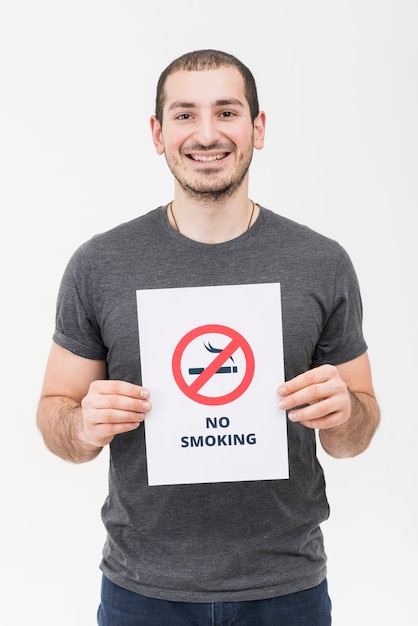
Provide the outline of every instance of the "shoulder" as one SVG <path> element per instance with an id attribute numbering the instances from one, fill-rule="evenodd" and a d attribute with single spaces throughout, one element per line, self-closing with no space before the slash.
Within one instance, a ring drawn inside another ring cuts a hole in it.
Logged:
<path id="1" fill-rule="evenodd" d="M 262 207 L 261 210 L 261 215 L 263 219 L 263 235 L 267 243 L 279 246 L 294 258 L 299 256 L 301 258 L 314 260 L 316 259 L 331 258 L 338 260 L 346 256 L 346 252 L 339 242 L 325 235 L 314 230 L 308 226 L 295 221 Z"/>
<path id="2" fill-rule="evenodd" d="M 264 219 L 268 227 L 273 227 L 275 231 L 288 236 L 300 237 L 305 240 L 309 240 L 332 245 L 339 245 L 336 241 L 314 230 L 308 226 L 295 221 L 264 207 L 261 207 L 261 211 Z"/>
<path id="3" fill-rule="evenodd" d="M 79 260 L 83 259 L 98 260 L 123 254 L 128 254 L 142 246 L 146 245 L 147 241 L 152 240 L 161 223 L 161 218 L 162 206 L 145 214 L 116 226 L 109 230 L 95 235 L 88 240 L 81 244 L 75 252 L 73 258 Z"/>
<path id="4" fill-rule="evenodd" d="M 111 246 L 121 243 L 125 245 L 137 241 L 138 237 L 143 237 L 154 230 L 161 222 L 161 206 L 145 214 L 116 226 L 106 232 L 97 234 L 88 241 L 85 245 L 94 249 L 96 247 Z"/>

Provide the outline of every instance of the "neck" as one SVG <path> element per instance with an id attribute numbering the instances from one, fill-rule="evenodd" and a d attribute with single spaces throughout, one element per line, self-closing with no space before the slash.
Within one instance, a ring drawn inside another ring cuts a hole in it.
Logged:
<path id="1" fill-rule="evenodd" d="M 231 198 L 221 202 L 206 202 L 180 198 L 176 195 L 174 199 L 168 206 L 168 218 L 172 227 L 186 237 L 202 243 L 222 243 L 238 237 L 251 227 L 258 215 L 259 208 L 248 196 Z"/>

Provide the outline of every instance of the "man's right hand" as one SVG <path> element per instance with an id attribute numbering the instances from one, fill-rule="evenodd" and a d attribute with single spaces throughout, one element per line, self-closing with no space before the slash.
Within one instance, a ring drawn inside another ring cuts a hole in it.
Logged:
<path id="1" fill-rule="evenodd" d="M 115 435 L 135 430 L 145 418 L 151 407 L 149 399 L 150 393 L 146 388 L 123 381 L 111 380 L 98 380 L 91 383 L 87 394 L 81 402 L 83 421 L 83 431 L 79 436 L 84 442 L 98 447 L 102 447 L 111 442 Z"/>
<path id="2" fill-rule="evenodd" d="M 107 365 L 105 360 L 93 360 L 79 356 L 53 343 L 48 359 L 42 391 L 37 413 L 37 421 L 47 447 L 54 453 L 66 460 L 79 463 L 91 460 L 99 454 L 101 449 L 113 439 L 116 434 L 131 431 L 137 428 L 151 408 L 148 389 L 125 381 L 107 380 Z"/>

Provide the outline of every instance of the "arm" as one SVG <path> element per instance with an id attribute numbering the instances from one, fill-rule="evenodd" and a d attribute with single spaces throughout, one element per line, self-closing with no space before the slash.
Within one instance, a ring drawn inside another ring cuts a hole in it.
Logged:
<path id="1" fill-rule="evenodd" d="M 380 421 L 380 413 L 373 389 L 369 359 L 367 353 L 350 361 L 336 366 L 324 365 L 308 371 L 281 385 L 278 390 L 281 408 L 289 411 L 288 416 L 291 421 L 298 422 L 309 428 L 318 428 L 320 440 L 324 450 L 332 456 L 338 458 L 351 457 L 362 453 L 369 445 Z"/>
<path id="2" fill-rule="evenodd" d="M 148 400 L 149 392 L 142 387 L 123 381 L 106 380 L 107 374 L 106 362 L 80 357 L 53 343 L 48 360 L 37 415 L 37 422 L 47 447 L 55 454 L 66 460 L 78 463 L 89 461 L 96 457 L 104 446 L 111 442 L 116 434 L 133 430 L 138 427 L 151 407 Z"/>

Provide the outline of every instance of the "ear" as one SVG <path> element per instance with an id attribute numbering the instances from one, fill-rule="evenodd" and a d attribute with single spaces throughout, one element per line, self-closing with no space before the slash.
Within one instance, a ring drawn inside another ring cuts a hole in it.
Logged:
<path id="1" fill-rule="evenodd" d="M 266 116 L 264 112 L 260 111 L 258 115 L 254 121 L 254 148 L 259 150 L 264 147 L 264 143 L 266 122 Z"/>
<path id="2" fill-rule="evenodd" d="M 150 124 L 152 133 L 152 137 L 153 141 L 157 154 L 161 155 L 164 154 L 165 150 L 162 134 L 162 129 L 161 125 L 157 119 L 155 115 L 153 115 L 150 120 Z"/>

